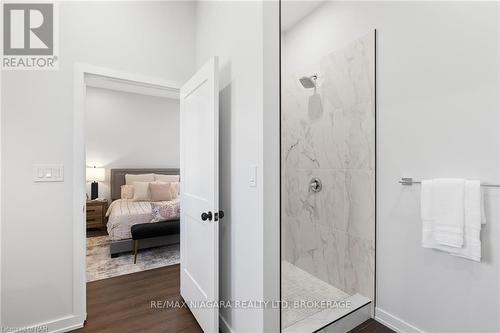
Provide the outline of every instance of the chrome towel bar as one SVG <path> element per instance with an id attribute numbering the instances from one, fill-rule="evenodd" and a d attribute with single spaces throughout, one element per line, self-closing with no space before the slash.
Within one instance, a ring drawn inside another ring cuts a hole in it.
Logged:
<path id="1" fill-rule="evenodd" d="M 420 184 L 423 182 L 419 181 L 414 181 L 413 178 L 409 177 L 404 177 L 400 179 L 402 180 L 397 181 L 402 185 L 409 186 L 416 184 Z M 482 183 L 481 186 L 483 187 L 500 188 L 500 184 L 494 184 Z"/>

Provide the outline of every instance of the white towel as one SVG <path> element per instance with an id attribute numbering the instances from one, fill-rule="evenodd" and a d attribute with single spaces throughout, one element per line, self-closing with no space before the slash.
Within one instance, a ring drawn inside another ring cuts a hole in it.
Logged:
<path id="1" fill-rule="evenodd" d="M 425 248 L 430 248 L 434 247 L 435 243 L 433 235 L 433 224 L 434 220 L 433 215 L 432 194 L 432 190 L 433 180 L 423 180 L 421 187 L 421 208 L 422 230 L 422 246 Z"/>
<path id="2" fill-rule="evenodd" d="M 484 193 L 481 189 L 481 186 L 480 188 L 480 192 L 481 200 L 480 204 L 481 208 L 481 224 L 486 224 L 486 214 L 484 202 Z"/>
<path id="3" fill-rule="evenodd" d="M 459 248 L 463 246 L 464 238 L 464 210 L 465 212 L 464 202 L 465 181 L 462 179 L 436 179 L 431 181 L 424 181 L 422 185 L 422 219 L 426 221 L 423 227 L 423 237 L 424 247 L 429 240 L 431 244 L 434 243 Z"/>
<path id="4" fill-rule="evenodd" d="M 436 224 L 436 216 L 443 217 L 443 209 L 439 209 L 439 214 L 435 214 L 436 204 L 440 202 L 436 200 L 435 193 L 442 190 L 439 185 L 436 190 L 435 181 L 423 181 L 422 188 L 422 209 L 423 235 L 422 243 L 423 247 L 436 249 L 447 252 L 452 255 L 458 256 L 479 262 L 481 258 L 481 247 L 480 234 L 481 224 L 485 222 L 481 190 L 479 181 L 464 181 L 463 190 L 463 201 L 461 206 L 462 214 L 458 213 L 452 214 L 448 216 L 462 216 L 463 220 L 462 243 L 462 247 L 450 246 L 442 243 L 435 236 L 434 227 Z M 456 200 L 457 195 L 453 195 L 453 200 Z M 440 193 L 437 198 L 442 199 Z M 446 237 L 444 238 L 448 241 L 451 239 Z M 445 222 L 449 225 L 450 221 Z M 442 233 L 444 229 L 440 228 Z M 456 235 L 455 231 L 452 235 Z M 448 207 L 453 207 L 449 204 Z"/>
<path id="5" fill-rule="evenodd" d="M 450 251 L 451 254 L 477 261 L 479 262 L 481 258 L 481 243 L 480 236 L 481 226 L 485 221 L 484 216 L 484 212 L 482 208 L 483 204 L 480 183 L 479 181 L 466 181 L 465 188 L 465 217 L 464 240 L 464 244 L 462 248 Z"/>

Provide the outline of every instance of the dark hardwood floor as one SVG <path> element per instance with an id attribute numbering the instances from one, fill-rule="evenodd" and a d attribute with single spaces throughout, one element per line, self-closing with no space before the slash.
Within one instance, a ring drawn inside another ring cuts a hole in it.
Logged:
<path id="1" fill-rule="evenodd" d="M 347 333 L 395 333 L 394 331 L 385 326 L 378 322 L 373 319 L 369 319 L 352 330 Z"/>
<path id="2" fill-rule="evenodd" d="M 155 307 L 151 305 L 151 301 L 177 301 L 183 303 L 179 293 L 180 279 L 179 264 L 160 268 L 87 283 L 87 320 L 84 328 L 74 331 L 81 333 L 91 332 L 120 333 L 132 333 L 143 332 L 147 333 L 184 332 L 194 333 L 202 331 L 189 309 L 184 307 L 178 308 L 172 308 L 160 306 Z M 352 330 L 348 333 L 393 333 L 395 332 L 374 320 L 370 319 Z"/>
<path id="3" fill-rule="evenodd" d="M 163 332 L 187 332 L 192 333 L 203 332 L 188 308 L 152 308 L 151 301 L 182 301 L 179 292 L 180 279 L 179 264 L 160 268 L 87 283 L 87 319 L 85 327 L 73 332 L 103 332 L 110 333 L 117 332 L 124 333 L 129 332 L 133 333 L 142 332 L 150 333 Z"/>

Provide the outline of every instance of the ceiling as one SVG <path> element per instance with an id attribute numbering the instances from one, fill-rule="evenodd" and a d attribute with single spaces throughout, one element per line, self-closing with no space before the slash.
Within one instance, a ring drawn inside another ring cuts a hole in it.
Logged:
<path id="1" fill-rule="evenodd" d="M 282 27 L 282 31 L 286 31 L 293 27 L 297 23 L 325 2 L 325 0 L 304 0 L 300 1 L 288 0 L 284 0 L 281 5 L 282 15 L 281 19 Z"/>

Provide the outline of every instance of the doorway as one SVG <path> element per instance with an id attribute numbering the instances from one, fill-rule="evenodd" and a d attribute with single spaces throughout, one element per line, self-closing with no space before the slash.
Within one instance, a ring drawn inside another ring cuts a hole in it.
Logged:
<path id="1" fill-rule="evenodd" d="M 115 208 L 119 211 L 116 215 L 129 224 L 130 238 L 117 240 L 109 244 L 110 255 L 133 251 L 135 265 L 138 249 L 174 244 L 181 242 L 191 246 L 183 246 L 180 264 L 180 293 L 197 321 L 204 331 L 218 331 L 218 306 L 200 306 L 200 304 L 218 304 L 218 221 L 224 217 L 218 206 L 218 93 L 218 59 L 214 56 L 197 73 L 181 87 L 178 83 L 138 76 L 86 65 L 78 65 L 75 70 L 74 157 L 74 194 L 75 246 L 74 289 L 79 296 L 75 299 L 75 308 L 81 311 L 82 317 L 86 318 L 85 259 L 85 212 L 90 213 L 85 199 L 85 175 L 92 175 L 90 181 L 105 179 L 97 166 L 87 167 L 85 149 L 85 101 L 91 85 L 116 89 L 123 86 L 141 91 L 152 89 L 168 96 L 175 95 L 180 99 L 179 125 L 180 129 L 180 168 L 128 168 L 112 169 L 110 176 L 110 198 L 112 202 L 107 214 L 113 224 L 107 228 L 110 236 L 115 234 L 113 214 Z M 128 223 L 137 218 L 135 212 L 146 211 L 150 219 L 144 223 Z M 155 196 L 179 196 L 177 208 L 170 206 L 174 199 L 154 200 Z M 96 199 L 99 195 L 92 187 L 90 199 Z M 160 201 L 167 202 L 161 207 L 154 206 Z M 123 197 L 132 194 L 132 199 Z"/>
<path id="2" fill-rule="evenodd" d="M 87 214 L 94 223 L 98 218 L 102 218 L 101 222 L 108 222 L 108 206 L 112 206 L 121 199 L 121 190 L 129 178 L 139 181 L 144 171 L 154 175 L 150 181 L 161 183 L 167 180 L 172 183 L 179 178 L 179 168 L 168 168 L 168 166 L 152 168 L 114 168 L 110 170 L 102 170 L 102 165 L 89 165 L 86 156 L 86 128 L 90 125 L 86 116 L 86 101 L 89 94 L 101 93 L 105 90 L 110 93 L 145 95 L 179 100 L 180 83 L 156 78 L 143 76 L 117 71 L 112 69 L 82 64 L 77 64 L 75 68 L 74 85 L 74 163 L 73 171 L 74 193 L 74 262 L 74 291 L 75 297 L 74 306 L 82 316 L 86 318 L 86 284 L 87 280 L 86 263 L 87 244 L 86 233 L 88 223 Z M 118 244 L 109 244 L 100 247 L 110 257 L 125 252 L 134 251 L 132 239 L 117 238 Z M 101 187 L 101 197 L 110 196 L 101 200 L 94 200 L 90 206 L 87 199 L 96 199 L 93 192 L 87 189 L 86 180 L 105 180 L 107 177 L 110 181 L 107 188 L 103 183 Z M 179 233 L 175 235 L 166 235 L 160 244 L 151 243 L 150 239 L 140 240 L 138 252 L 140 261 L 140 249 L 165 244 L 174 244 L 179 242 Z M 145 206 L 150 204 L 132 197 L 131 202 Z M 134 263 L 130 262 L 128 266 L 134 268 Z M 146 195 L 150 195 L 149 186 Z M 98 247 L 103 244 L 93 244 Z M 93 197 L 87 198 L 89 194 Z"/>

